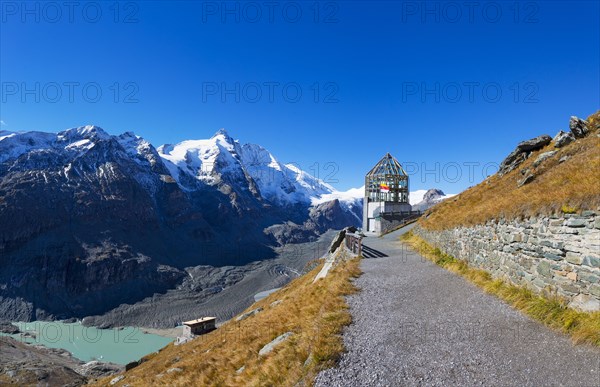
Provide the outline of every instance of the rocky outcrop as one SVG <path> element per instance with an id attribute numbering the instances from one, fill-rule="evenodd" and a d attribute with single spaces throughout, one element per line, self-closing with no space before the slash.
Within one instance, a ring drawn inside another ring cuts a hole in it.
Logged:
<path id="1" fill-rule="evenodd" d="M 554 147 L 556 148 L 560 148 L 565 146 L 576 140 L 575 136 L 570 132 L 565 132 L 561 130 L 557 133 L 553 139 Z"/>
<path id="2" fill-rule="evenodd" d="M 513 151 L 501 162 L 498 173 L 501 176 L 515 169 L 528 158 L 531 153 L 544 147 L 552 141 L 551 137 L 547 135 L 542 135 L 532 139 L 519 143 L 514 151 Z"/>
<path id="3" fill-rule="evenodd" d="M 261 312 L 263 309 L 262 307 L 258 307 L 248 312 L 242 314 L 238 316 L 235 320 L 237 322 L 242 321 Z"/>
<path id="4" fill-rule="evenodd" d="M 424 195 L 421 201 L 417 203 L 412 205 L 412 211 L 424 211 L 430 208 L 434 205 L 438 203 L 447 198 L 447 196 L 442 190 L 438 189 L 429 189 Z"/>
<path id="5" fill-rule="evenodd" d="M 272 341 L 264 346 L 259 352 L 259 356 L 263 356 L 267 355 L 273 351 L 276 347 L 284 342 L 294 335 L 294 333 L 292 332 L 287 332 L 277 337 Z"/>
<path id="6" fill-rule="evenodd" d="M 85 363 L 78 367 L 75 367 L 75 370 L 82 375 L 91 378 L 100 378 L 115 374 L 123 371 L 124 367 L 113 363 L 107 363 L 96 361 L 92 361 Z"/>
<path id="7" fill-rule="evenodd" d="M 581 119 L 573 115 L 570 119 L 569 127 L 571 132 L 574 136 L 576 138 L 584 138 L 589 132 L 588 124 L 587 121 Z"/>
<path id="8" fill-rule="evenodd" d="M 532 152 L 541 149 L 553 141 L 555 148 L 561 148 L 575 141 L 588 135 L 589 131 L 587 121 L 571 116 L 569 125 L 570 132 L 559 131 L 554 138 L 550 138 L 547 134 L 519 143 L 516 148 L 502 161 L 499 167 L 498 175 L 502 176 L 519 167 L 524 161 L 528 159 Z M 520 172 L 524 176 L 517 181 L 517 187 L 520 187 L 531 182 L 536 178 L 533 170 L 529 169 L 525 169 Z M 533 164 L 535 169 L 546 160 L 554 156 L 556 151 L 546 152 L 539 156 Z"/>
<path id="9" fill-rule="evenodd" d="M 445 194 L 442 190 L 438 189 L 429 189 L 425 194 L 422 201 L 430 203 L 433 202 L 438 201 L 443 198 Z"/>
<path id="10" fill-rule="evenodd" d="M 517 187 L 519 188 L 531 182 L 535 179 L 535 177 L 534 173 L 529 170 L 524 170 L 523 177 L 517 181 Z"/>
<path id="11" fill-rule="evenodd" d="M 532 139 L 522 142 L 517 145 L 517 149 L 523 152 L 531 152 L 542 148 L 549 144 L 552 140 L 550 136 L 546 135 L 542 135 Z"/>
<path id="12" fill-rule="evenodd" d="M 85 364 L 71 356 L 69 352 L 58 349 L 52 349 L 20 342 L 9 337 L 0 337 L 0 385 L 21 385 L 78 386 L 86 384 L 89 378 L 96 378 L 108 376 L 122 371 L 124 367 L 109 363 L 91 362 Z"/>
<path id="13" fill-rule="evenodd" d="M 0 333 L 11 334 L 16 334 L 20 333 L 20 329 L 15 325 L 9 322 L 0 322 Z"/>
<path id="14" fill-rule="evenodd" d="M 542 164 L 543 162 L 557 154 L 557 151 L 549 151 L 541 154 L 536 158 L 533 164 L 533 167 L 536 168 Z"/>
<path id="15" fill-rule="evenodd" d="M 563 297 L 571 302 L 571 306 L 584 310 L 600 310 L 600 208 L 599 211 L 585 211 L 579 215 L 563 214 L 565 215 L 536 217 L 523 220 L 502 220 L 490 221 L 483 225 L 456 228 L 442 231 L 431 231 L 416 226 L 414 232 L 445 252 L 459 259 L 467 260 L 470 265 L 489 271 L 494 278 L 501 278 L 515 284 L 525 286 L 537 292 L 545 292 Z"/>

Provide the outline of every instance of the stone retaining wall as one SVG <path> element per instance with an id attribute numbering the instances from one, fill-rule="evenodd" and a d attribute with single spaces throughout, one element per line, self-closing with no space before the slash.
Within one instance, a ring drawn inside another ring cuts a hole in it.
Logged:
<path id="1" fill-rule="evenodd" d="M 500 221 L 491 221 L 483 225 L 456 228 L 442 231 L 430 231 L 417 226 L 412 231 L 439 249 L 459 259 L 467 260 L 471 266 L 489 271 L 494 278 L 501 278 L 515 284 L 525 286 L 537 292 L 545 292 L 561 296 L 570 301 L 570 306 L 581 310 L 590 311 L 600 310 L 600 212 L 585 211 L 580 215 L 566 215 L 553 217 L 539 217 L 521 220 Z"/>

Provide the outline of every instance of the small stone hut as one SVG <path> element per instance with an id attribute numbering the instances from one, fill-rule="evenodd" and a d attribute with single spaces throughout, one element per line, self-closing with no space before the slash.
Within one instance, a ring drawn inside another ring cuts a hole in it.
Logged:
<path id="1" fill-rule="evenodd" d="M 186 336 L 200 335 L 211 331 L 216 329 L 216 317 L 205 317 L 197 319 L 183 322 L 183 335 Z"/>

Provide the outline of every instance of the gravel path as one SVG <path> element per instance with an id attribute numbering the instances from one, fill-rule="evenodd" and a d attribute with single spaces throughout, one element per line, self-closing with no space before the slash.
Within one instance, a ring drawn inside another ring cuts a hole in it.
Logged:
<path id="1" fill-rule="evenodd" d="M 338 367 L 321 372 L 316 379 L 316 386 L 591 386 L 600 386 L 600 350 L 587 346 L 573 346 L 567 337 L 552 331 L 532 320 L 459 277 L 439 267 L 407 249 L 397 240 L 410 226 L 381 238 L 366 238 L 364 244 L 388 256 L 364 259 L 361 265 L 364 274 L 355 281 L 362 291 L 348 298 L 354 323 L 345 330 L 344 341 L 348 352 L 343 355 Z"/>

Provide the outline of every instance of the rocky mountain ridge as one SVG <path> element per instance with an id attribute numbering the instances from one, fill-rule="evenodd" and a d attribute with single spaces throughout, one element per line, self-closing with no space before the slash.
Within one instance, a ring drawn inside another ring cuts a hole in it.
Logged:
<path id="1" fill-rule="evenodd" d="M 428 209 L 438 203 L 442 201 L 456 195 L 452 194 L 446 194 L 440 189 L 431 188 L 426 191 L 422 190 L 414 193 L 414 196 L 411 192 L 411 201 L 413 200 L 417 203 L 412 203 L 412 209 L 415 211 L 424 211 Z M 422 194 L 422 196 L 416 196 L 417 193 Z"/>
<path id="2" fill-rule="evenodd" d="M 224 131 L 219 131 L 211 139 L 186 142 L 156 149 L 144 139 L 130 132 L 114 137 L 97 126 L 84 126 L 55 133 L 30 132 L 22 133 L 0 132 L 0 255 L 0 317 L 9 320 L 24 320 L 77 317 L 103 313 L 125 302 L 133 303 L 157 292 L 161 293 L 173 288 L 189 275 L 184 268 L 202 265 L 239 265 L 275 257 L 273 248 L 287 243 L 315 240 L 322 232 L 348 221 L 355 225 L 360 208 L 350 208 L 339 201 L 313 206 L 312 199 L 336 192 L 332 187 L 296 168 L 280 163 L 263 148 L 255 145 L 241 145 Z M 277 225 L 295 225 L 293 234 L 274 233 Z"/>

